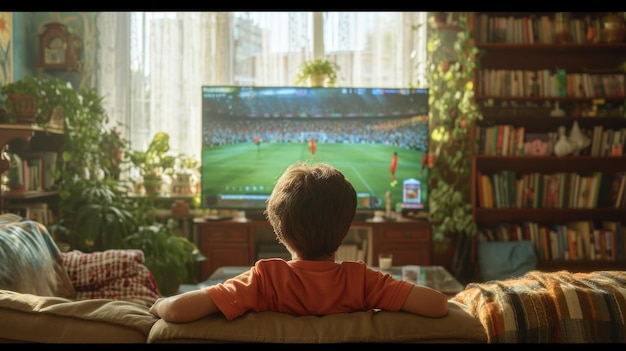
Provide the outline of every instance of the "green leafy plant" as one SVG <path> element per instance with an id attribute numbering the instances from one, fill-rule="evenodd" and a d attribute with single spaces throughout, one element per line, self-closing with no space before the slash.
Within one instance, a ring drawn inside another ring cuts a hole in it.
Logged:
<path id="1" fill-rule="evenodd" d="M 143 251 L 145 256 L 145 264 L 153 274 L 158 285 L 161 295 L 171 295 L 177 292 L 181 283 L 191 280 L 190 271 L 189 267 L 197 262 L 207 259 L 201 253 L 196 246 L 185 238 L 173 234 L 173 220 L 170 219 L 167 223 L 154 223 L 150 225 L 142 226 L 133 234 L 125 238 L 125 247 L 130 248 L 139 249 Z"/>
<path id="2" fill-rule="evenodd" d="M 54 108 L 60 108 L 64 116 L 79 113 L 83 107 L 76 92 L 72 87 L 70 83 L 56 78 L 26 76 L 19 80 L 5 85 L 0 88 L 0 91 L 4 96 L 3 104 L 8 118 L 10 122 L 16 122 L 16 116 L 17 106 L 13 106 L 13 100 L 9 97 L 16 94 L 20 95 L 24 94 L 34 97 L 35 109 L 35 123 L 41 125 L 45 125 L 51 116 Z"/>
<path id="3" fill-rule="evenodd" d="M 295 83 L 299 85 L 304 85 L 307 83 L 311 82 L 311 86 L 322 86 L 324 81 L 326 81 L 328 86 L 334 86 L 336 82 L 339 67 L 335 62 L 324 59 L 315 59 L 303 62 L 297 75 Z M 318 82 L 314 84 L 313 80 L 316 77 L 320 77 Z"/>
<path id="4" fill-rule="evenodd" d="M 468 13 L 458 13 L 457 22 L 446 26 L 431 26 L 428 31 L 428 58 L 427 81 L 430 93 L 429 100 L 431 119 L 431 149 L 434 156 L 434 165 L 429 172 L 430 194 L 429 199 L 430 217 L 433 222 L 433 241 L 445 241 L 450 233 L 465 234 L 473 237 L 477 232 L 477 226 L 473 220 L 470 194 L 471 190 L 471 161 L 477 149 L 477 143 L 471 132 L 476 123 L 482 116 L 474 101 L 473 73 L 479 64 L 480 51 L 474 44 L 471 31 L 467 24 Z M 435 18 L 430 17 L 429 21 L 434 24 Z"/>
<path id="5" fill-rule="evenodd" d="M 140 172 L 143 177 L 160 177 L 163 175 L 173 175 L 175 171 L 174 167 L 176 163 L 176 157 L 173 155 L 167 155 L 170 149 L 169 140 L 170 138 L 168 133 L 164 132 L 157 132 L 153 137 L 146 151 L 142 151 L 134 150 L 130 152 L 130 160 L 133 165 L 139 168 Z"/>
<path id="6" fill-rule="evenodd" d="M 136 232 L 138 224 L 133 212 L 133 203 L 118 186 L 112 179 L 96 180 L 80 179 L 80 178 L 65 187 L 60 207 L 59 223 L 53 226 L 55 234 L 64 241 L 69 243 L 72 248 L 86 252 L 100 251 L 120 247 L 124 238 Z"/>
<path id="7" fill-rule="evenodd" d="M 199 172 L 200 162 L 196 157 L 191 156 L 184 153 L 180 153 L 175 160 L 174 171 L 179 174 L 196 174 Z"/>

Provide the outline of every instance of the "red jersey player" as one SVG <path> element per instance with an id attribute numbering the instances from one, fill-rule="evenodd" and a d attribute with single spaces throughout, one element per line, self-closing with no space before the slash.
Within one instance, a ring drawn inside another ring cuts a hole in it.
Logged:
<path id="1" fill-rule="evenodd" d="M 311 139 L 309 143 L 309 146 L 311 154 L 313 160 L 315 160 L 316 145 L 316 141 L 313 139 Z"/>
<path id="2" fill-rule="evenodd" d="M 394 152 L 394 153 L 391 159 L 390 166 L 391 177 L 391 181 L 390 185 L 393 186 L 394 186 L 397 184 L 397 180 L 395 178 L 396 168 L 397 170 L 398 157 L 397 152 Z"/>

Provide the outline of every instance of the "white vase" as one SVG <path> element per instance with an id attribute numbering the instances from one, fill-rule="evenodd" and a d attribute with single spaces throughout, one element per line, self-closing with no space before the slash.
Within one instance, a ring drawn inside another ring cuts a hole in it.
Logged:
<path id="1" fill-rule="evenodd" d="M 587 147 L 591 144 L 591 139 L 587 136 L 581 131 L 577 121 L 574 121 L 569 137 L 569 141 L 575 145 L 576 149 L 574 150 L 574 154 L 577 155 L 581 152 L 580 151 Z"/>
<path id="2" fill-rule="evenodd" d="M 577 149 L 576 145 L 569 140 L 566 134 L 566 130 L 564 126 L 560 126 L 559 129 L 559 137 L 557 141 L 554 146 L 554 151 L 555 155 L 560 157 L 565 156 L 572 153 Z"/>

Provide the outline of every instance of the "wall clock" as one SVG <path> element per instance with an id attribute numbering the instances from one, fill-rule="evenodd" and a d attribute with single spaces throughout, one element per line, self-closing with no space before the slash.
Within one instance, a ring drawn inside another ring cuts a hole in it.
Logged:
<path id="1" fill-rule="evenodd" d="M 58 69 L 65 69 L 79 71 L 81 70 L 79 54 L 80 39 L 68 30 L 67 26 L 61 23 L 48 23 L 44 25 L 44 30 L 39 36 L 40 40 L 38 62 L 38 67 L 51 70 Z"/>

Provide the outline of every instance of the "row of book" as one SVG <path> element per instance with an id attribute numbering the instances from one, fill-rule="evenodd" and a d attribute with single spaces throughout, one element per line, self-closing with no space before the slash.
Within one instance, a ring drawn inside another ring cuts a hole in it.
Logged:
<path id="1" fill-rule="evenodd" d="M 494 241 L 527 240 L 533 243 L 538 259 L 543 260 L 625 260 L 626 242 L 624 235 L 624 227 L 622 223 L 617 221 L 603 221 L 597 225 L 592 221 L 571 221 L 566 224 L 550 226 L 543 225 L 533 222 L 525 222 L 521 224 L 503 224 L 490 228 L 479 228 L 479 240 Z"/>
<path id="2" fill-rule="evenodd" d="M 524 126 L 516 127 L 509 124 L 499 124 L 488 126 L 476 126 L 479 137 L 479 154 L 486 155 L 518 156 L 527 155 L 543 156 L 554 155 L 554 148 L 560 136 L 558 132 L 554 131 L 545 133 L 526 133 Z M 601 125 L 597 125 L 592 128 L 581 128 L 581 132 L 591 139 L 591 143 L 588 147 L 580 151 L 579 155 L 598 156 L 622 156 L 624 152 L 624 147 L 626 143 L 626 128 L 619 128 L 615 129 L 607 128 Z M 536 146 L 535 140 L 539 140 L 541 148 Z"/>
<path id="3" fill-rule="evenodd" d="M 624 172 L 609 174 L 595 172 L 590 175 L 583 175 L 576 173 L 561 172 L 549 174 L 537 173 L 517 174 L 513 171 L 505 170 L 488 175 L 477 172 L 478 203 L 480 208 L 622 208 L 626 208 L 626 177 Z"/>
<path id="4" fill-rule="evenodd" d="M 47 203 L 41 202 L 37 202 L 35 203 L 23 203 L 19 204 L 15 203 L 5 205 L 4 208 L 5 212 L 12 213 L 16 214 L 24 218 L 36 221 L 46 226 L 50 224 L 55 223 L 55 219 L 53 211 L 49 207 Z"/>
<path id="5" fill-rule="evenodd" d="M 14 153 L 6 153 L 5 159 L 9 159 L 8 180 L 8 187 L 13 191 L 27 192 L 48 190 L 52 187 L 53 179 L 52 171 L 54 168 L 54 162 L 56 162 L 56 153 L 50 152 L 45 152 L 41 153 L 35 153 L 21 156 Z"/>
<path id="6" fill-rule="evenodd" d="M 480 83 L 478 87 L 479 95 L 488 96 L 527 97 L 525 96 L 548 97 L 606 98 L 623 98 L 626 94 L 624 86 L 626 80 L 624 74 L 618 73 L 567 73 L 562 68 L 555 71 L 546 69 L 542 70 L 515 70 L 493 69 L 483 69 L 478 72 Z"/>
<path id="7" fill-rule="evenodd" d="M 560 41 L 566 41 L 572 43 L 579 44 L 599 41 L 601 30 L 603 26 L 600 18 L 587 15 L 581 18 L 565 18 L 564 29 L 560 32 L 566 32 L 568 36 L 559 38 L 557 36 L 557 27 L 555 18 L 547 15 L 531 15 L 522 17 L 504 16 L 484 14 L 479 14 L 478 17 L 480 25 L 478 29 L 477 37 L 479 42 L 484 43 L 544 44 L 556 43 Z"/>
<path id="8" fill-rule="evenodd" d="M 359 243 L 347 243 L 340 245 L 335 255 L 335 262 L 350 261 L 366 261 L 367 259 L 366 255 L 367 249 L 367 241 Z"/>

